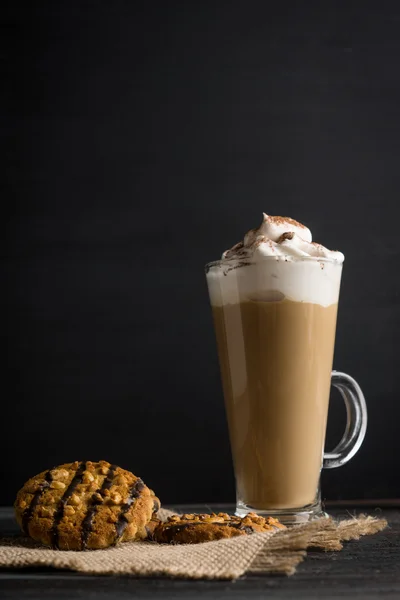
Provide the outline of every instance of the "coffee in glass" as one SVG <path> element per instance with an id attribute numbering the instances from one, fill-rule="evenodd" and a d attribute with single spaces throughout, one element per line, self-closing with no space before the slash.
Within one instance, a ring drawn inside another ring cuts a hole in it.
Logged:
<path id="1" fill-rule="evenodd" d="M 310 230 L 290 218 L 264 216 L 261 226 L 247 233 L 243 241 L 224 253 L 222 260 L 207 264 L 206 271 L 215 328 L 237 489 L 237 514 L 243 516 L 250 511 L 279 517 L 285 523 L 296 523 L 322 515 L 319 487 L 321 467 L 331 468 L 346 463 L 359 448 L 365 435 L 367 416 L 364 397 L 357 383 L 347 375 L 332 371 L 337 312 L 342 268 L 344 256 L 312 242 Z M 346 403 L 348 419 L 345 435 L 333 453 L 323 454 L 331 383 L 339 389 Z"/>

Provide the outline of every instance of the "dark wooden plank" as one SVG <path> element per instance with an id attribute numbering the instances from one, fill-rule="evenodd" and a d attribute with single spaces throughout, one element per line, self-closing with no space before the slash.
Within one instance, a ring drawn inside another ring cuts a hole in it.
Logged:
<path id="1" fill-rule="evenodd" d="M 400 597 L 400 510 L 396 508 L 386 508 L 382 510 L 372 509 L 368 512 L 385 515 L 391 527 L 379 535 L 365 538 L 358 542 L 349 542 L 340 553 L 310 553 L 306 561 L 300 565 L 294 577 L 246 577 L 236 582 L 204 581 L 197 582 L 163 579 L 137 579 L 126 577 L 94 577 L 64 571 L 37 569 L 19 571 L 5 570 L 0 572 L 0 594 L 2 598 L 18 599 L 83 598 L 113 599 L 136 598 L 140 599 L 155 598 L 171 599 L 176 598 L 196 599 L 200 597 L 226 599 L 230 598 L 257 599 L 268 597 L 273 599 L 306 598 L 347 599 L 362 598 L 368 600 Z M 18 531 L 10 509 L 0 509 L 0 535 L 9 535 Z M 232 510 L 232 505 L 192 506 L 175 506 L 180 511 Z M 331 509 L 332 514 L 341 516 L 360 512 L 356 506 Z"/>

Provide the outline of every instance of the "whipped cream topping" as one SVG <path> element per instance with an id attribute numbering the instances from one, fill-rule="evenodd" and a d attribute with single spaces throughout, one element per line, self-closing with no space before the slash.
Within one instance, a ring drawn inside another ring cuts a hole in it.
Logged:
<path id="1" fill-rule="evenodd" d="M 222 260 L 247 259 L 257 260 L 266 257 L 284 258 L 286 260 L 294 260 L 309 257 L 328 259 L 340 263 L 344 262 L 344 256 L 341 252 L 329 250 L 320 244 L 312 242 L 312 233 L 307 227 L 291 218 L 278 216 L 274 217 L 263 213 L 263 221 L 259 227 L 251 230 L 245 235 L 244 240 L 223 253 Z"/>
<path id="2" fill-rule="evenodd" d="M 344 256 L 341 252 L 331 251 L 319 244 L 312 242 L 311 231 L 299 222 L 285 217 L 272 217 L 264 214 L 263 221 L 259 228 L 251 230 L 246 234 L 243 241 L 223 253 L 222 260 L 211 263 L 206 267 L 208 286 L 212 305 L 218 306 L 250 301 L 257 302 L 279 302 L 285 299 L 328 306 L 338 302 L 342 268 Z"/>

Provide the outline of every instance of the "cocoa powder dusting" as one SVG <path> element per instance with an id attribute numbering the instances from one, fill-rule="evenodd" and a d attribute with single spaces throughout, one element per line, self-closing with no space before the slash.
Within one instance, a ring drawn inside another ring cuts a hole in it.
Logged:
<path id="1" fill-rule="evenodd" d="M 301 223 L 289 217 L 276 216 L 274 217 L 268 217 L 270 221 L 277 225 L 282 225 L 287 223 L 297 227 L 306 229 L 306 227 Z"/>

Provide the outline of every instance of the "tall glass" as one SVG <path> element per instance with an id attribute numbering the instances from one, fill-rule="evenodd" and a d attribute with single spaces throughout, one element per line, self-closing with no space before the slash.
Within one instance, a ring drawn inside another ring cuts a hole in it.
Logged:
<path id="1" fill-rule="evenodd" d="M 282 257 L 266 257 L 256 262 L 216 261 L 205 266 L 214 321 L 236 482 L 237 500 L 237 514 L 242 516 L 251 511 L 276 516 L 285 523 L 297 523 L 322 515 L 319 484 L 321 468 L 335 468 L 345 463 L 356 453 L 366 435 L 367 413 L 364 397 L 358 384 L 348 375 L 332 371 L 337 313 L 342 265 L 334 260 L 309 257 L 288 261 Z M 346 404 L 347 425 L 342 439 L 332 453 L 324 453 L 324 446 L 331 384 L 338 388 Z"/>

